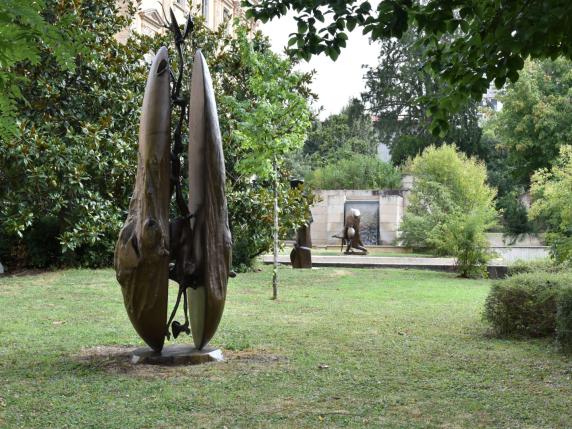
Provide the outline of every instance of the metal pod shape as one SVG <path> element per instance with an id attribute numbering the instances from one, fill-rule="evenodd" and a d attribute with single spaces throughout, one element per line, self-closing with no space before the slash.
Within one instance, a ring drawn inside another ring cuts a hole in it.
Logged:
<path id="1" fill-rule="evenodd" d="M 114 263 L 117 279 L 121 285 L 125 306 L 131 322 L 139 335 L 152 349 L 159 351 L 163 348 L 167 318 L 169 257 L 170 148 L 170 109 L 169 70 L 167 49 L 163 46 L 154 57 L 149 74 L 144 95 L 139 134 L 138 166 L 135 187 L 130 203 L 128 217 L 119 235 L 115 250 Z"/>
<path id="2" fill-rule="evenodd" d="M 198 50 L 194 56 L 191 85 L 189 118 L 189 210 L 194 216 L 191 220 L 193 232 L 193 256 L 197 267 L 195 288 L 187 290 L 190 306 L 191 330 L 195 347 L 202 349 L 214 335 L 223 313 L 231 261 L 231 240 L 225 191 L 225 168 L 221 137 L 211 76 L 202 53 Z"/>

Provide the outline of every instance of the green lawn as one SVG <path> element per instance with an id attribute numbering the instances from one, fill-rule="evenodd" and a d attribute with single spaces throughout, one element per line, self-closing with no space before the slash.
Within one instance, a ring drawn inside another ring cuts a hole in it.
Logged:
<path id="1" fill-rule="evenodd" d="M 480 316 L 489 281 L 460 280 L 449 274 L 424 271 L 337 269 L 296 270 L 280 268 L 280 300 L 270 301 L 270 271 L 240 275 L 230 282 L 226 311 L 214 344 L 223 348 L 227 362 L 191 367 L 130 366 L 126 357 L 108 355 L 142 343 L 132 329 L 123 308 L 121 293 L 111 270 L 76 270 L 0 279 L 0 427 L 52 428 L 71 427 L 92 428 L 297 427 L 464 427 L 557 428 L 572 427 L 572 358 L 559 354 L 549 340 L 526 341 L 489 339 Z"/>

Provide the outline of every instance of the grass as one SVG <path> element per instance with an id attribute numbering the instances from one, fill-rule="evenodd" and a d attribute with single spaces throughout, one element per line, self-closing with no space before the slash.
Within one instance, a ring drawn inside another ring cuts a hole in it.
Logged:
<path id="1" fill-rule="evenodd" d="M 523 341 L 488 338 L 480 316 L 489 285 L 488 281 L 462 280 L 449 274 L 425 271 L 337 269 L 295 270 L 280 268 L 280 300 L 269 301 L 271 270 L 241 275 L 230 281 L 226 312 L 213 344 L 223 348 L 227 362 L 190 367 L 131 366 L 125 357 L 100 350 L 126 350 L 119 347 L 142 345 L 126 317 L 119 288 L 111 270 L 75 270 L 0 279 L 0 427 L 51 428 L 74 427 L 88 428 L 287 427 L 384 427 L 393 428 L 460 427 L 563 428 L 572 426 L 572 358 L 559 354 L 548 340 Z"/>

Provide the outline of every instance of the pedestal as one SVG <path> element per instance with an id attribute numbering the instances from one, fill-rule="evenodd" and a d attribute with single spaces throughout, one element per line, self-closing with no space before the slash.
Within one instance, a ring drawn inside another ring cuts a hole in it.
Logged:
<path id="1" fill-rule="evenodd" d="M 224 360 L 223 355 L 221 350 L 210 347 L 206 347 L 201 350 L 197 350 L 194 346 L 186 345 L 172 345 L 164 347 L 161 352 L 156 352 L 147 347 L 136 349 L 131 356 L 131 363 L 136 364 L 169 365 L 193 365 L 211 362 L 218 362 Z"/>

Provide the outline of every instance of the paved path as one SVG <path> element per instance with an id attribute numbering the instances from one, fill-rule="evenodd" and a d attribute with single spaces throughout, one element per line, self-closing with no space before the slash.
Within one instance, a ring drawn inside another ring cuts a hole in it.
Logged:
<path id="1" fill-rule="evenodd" d="M 455 271 L 455 259 L 451 258 L 407 257 L 408 256 L 398 257 L 368 256 L 356 255 L 342 255 L 338 256 L 312 255 L 312 265 L 315 267 L 342 267 L 365 268 L 400 268 L 423 269 L 442 271 Z M 503 277 L 506 273 L 506 265 L 500 261 L 491 261 L 488 268 L 490 278 Z M 290 259 L 288 255 L 279 255 L 278 262 L 285 265 L 290 265 Z M 273 255 L 264 255 L 262 259 L 264 264 L 273 264 Z"/>

